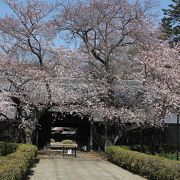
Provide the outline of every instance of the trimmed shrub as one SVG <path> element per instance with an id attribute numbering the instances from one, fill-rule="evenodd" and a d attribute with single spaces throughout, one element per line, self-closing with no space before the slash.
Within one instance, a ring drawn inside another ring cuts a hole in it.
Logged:
<path id="1" fill-rule="evenodd" d="M 14 143 L 0 142 L 0 156 L 5 156 L 16 151 L 17 147 L 18 147 L 17 144 Z"/>
<path id="2" fill-rule="evenodd" d="M 75 141 L 68 139 L 62 141 L 59 143 L 64 144 L 75 144 Z"/>
<path id="3" fill-rule="evenodd" d="M 157 144 L 159 145 L 155 144 L 157 145 L 153 145 L 153 153 L 163 154 L 169 153 L 173 154 L 171 153 L 176 153 L 176 147 L 177 149 L 176 145 L 171 145 L 165 144 L 161 145 Z M 122 146 L 120 147 L 124 147 L 130 150 L 135 151 L 141 152 L 141 145 L 139 144 L 134 144 L 127 146 L 128 145 L 124 146 Z M 143 145 L 143 152 L 146 153 L 152 153 L 151 151 L 152 151 L 150 146 L 147 145 Z"/>
<path id="4" fill-rule="evenodd" d="M 159 154 L 154 154 L 157 156 L 162 157 L 173 160 L 177 160 L 177 153 L 161 153 Z M 180 157 L 178 157 L 179 162 L 180 161 Z"/>
<path id="5" fill-rule="evenodd" d="M 164 158 L 146 154 L 134 151 L 128 150 L 128 149 L 116 146 L 108 146 L 106 152 L 107 158 L 112 162 L 126 169 L 130 170 L 130 171 L 148 178 L 148 179 L 159 180 L 180 180 L 180 165 L 177 161 L 169 160 Z"/>
<path id="6" fill-rule="evenodd" d="M 23 144 L 17 144 L 17 149 L 14 153 L 8 154 L 10 155 L 0 157 L 0 179 L 3 180 L 20 180 L 26 177 L 27 172 L 29 168 L 33 163 L 33 161 L 36 155 L 37 150 L 35 146 L 31 145 Z"/>

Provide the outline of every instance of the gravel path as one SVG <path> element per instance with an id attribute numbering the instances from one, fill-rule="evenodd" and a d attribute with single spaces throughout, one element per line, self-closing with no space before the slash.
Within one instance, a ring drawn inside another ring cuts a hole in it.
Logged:
<path id="1" fill-rule="evenodd" d="M 91 157 L 85 158 L 79 157 L 81 158 L 63 158 L 59 156 L 53 156 L 55 157 L 40 158 L 40 161 L 32 169 L 31 175 L 27 178 L 30 180 L 142 180 L 146 178 L 144 178 L 133 174 L 101 158 L 95 158 Z"/>

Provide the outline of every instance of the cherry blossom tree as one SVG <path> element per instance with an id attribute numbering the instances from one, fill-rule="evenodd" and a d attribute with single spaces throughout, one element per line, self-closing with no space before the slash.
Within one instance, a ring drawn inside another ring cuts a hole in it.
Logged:
<path id="1" fill-rule="evenodd" d="M 52 24 L 53 17 L 60 5 L 58 2 L 48 3 L 47 2 L 32 0 L 34 1 L 19 1 L 7 0 L 3 1 L 8 5 L 12 12 L 12 16 L 11 13 L 0 19 L 0 29 L 1 41 L 0 45 L 1 49 L 1 53 L 5 54 L 1 62 L 3 66 L 1 67 L 3 72 L 5 72 L 7 80 L 12 83 L 16 91 L 17 92 L 12 95 L 19 100 L 17 101 L 21 107 L 26 107 L 32 106 L 37 107 L 36 101 L 26 92 L 32 90 L 33 90 L 32 81 L 41 81 L 43 88 L 46 88 L 46 99 L 44 104 L 51 104 L 51 94 L 49 84 L 47 80 L 47 76 L 48 72 L 43 70 L 44 64 L 47 60 L 50 61 L 55 58 L 50 48 L 56 35 Z M 31 86 L 31 89 L 26 87 L 27 85 Z"/>
<path id="2" fill-rule="evenodd" d="M 179 66 L 180 61 L 179 56 L 179 47 L 171 48 L 167 45 L 162 43 L 151 45 L 149 50 L 145 50 L 140 52 L 135 56 L 133 58 L 134 65 L 126 63 L 125 67 L 132 71 L 127 77 L 132 79 L 122 79 L 121 74 L 115 76 L 118 83 L 113 86 L 113 89 L 115 93 L 116 100 L 114 106 L 108 106 L 104 103 L 102 107 L 98 106 L 101 116 L 106 120 L 102 121 L 105 122 L 107 133 L 102 135 L 97 134 L 98 139 L 101 143 L 104 142 L 103 146 L 109 144 L 115 144 L 122 135 L 128 133 L 128 132 L 138 128 L 142 129 L 153 128 L 160 128 L 164 126 L 163 122 L 166 116 L 170 113 L 175 112 L 179 112 L 179 102 L 180 98 L 179 93 L 180 93 L 179 88 L 180 84 L 179 79 L 180 79 L 179 74 L 180 71 Z M 121 62 L 121 67 L 117 69 L 120 69 L 125 64 Z M 93 77 L 97 72 L 97 67 L 95 72 L 93 72 Z M 112 128 L 114 129 L 112 134 Z"/>
<path id="3" fill-rule="evenodd" d="M 43 66 L 43 69 L 41 69 L 35 65 L 30 62 L 20 62 L 16 59 L 12 59 L 2 54 L 0 62 L 1 64 L 0 70 L 5 73 L 4 79 L 5 79 L 12 84 L 15 90 L 11 94 L 11 95 L 18 105 L 18 109 L 20 110 L 20 118 L 23 123 L 19 126 L 21 129 L 25 128 L 27 134 L 32 134 L 32 131 L 36 126 L 39 117 L 50 108 L 53 106 L 58 106 L 62 112 L 72 112 L 76 111 L 80 113 L 84 112 L 89 113 L 89 108 L 91 103 L 91 99 L 97 97 L 96 87 L 85 78 L 82 70 L 82 66 L 80 59 L 78 58 L 80 54 L 68 50 L 62 49 L 53 50 L 56 55 L 56 59 L 52 61 L 46 61 Z M 46 83 L 48 82 L 49 87 L 50 91 L 47 90 Z M 49 102 L 49 96 L 51 100 Z"/>
<path id="4" fill-rule="evenodd" d="M 1 47 L 4 51 L 6 53 L 10 54 L 14 57 L 18 58 L 20 60 L 30 60 L 35 62 L 41 69 L 46 59 L 49 59 L 50 49 L 49 52 L 47 46 L 51 46 L 56 35 L 54 32 L 54 27 L 52 23 L 54 15 L 59 8 L 60 8 L 60 4 L 57 2 L 49 3 L 38 0 L 31 0 L 21 1 L 5 0 L 4 2 L 8 5 L 12 12 L 12 16 L 11 14 L 6 15 L 5 17 L 0 19 L 0 23 L 1 27 L 0 29 L 1 35 Z"/>
<path id="5" fill-rule="evenodd" d="M 179 46 L 172 48 L 165 44 L 159 44 L 159 46 L 154 47 L 154 46 L 149 49 L 148 51 L 144 51 L 140 54 L 139 58 L 142 63 L 144 67 L 146 76 L 145 83 L 152 86 L 158 92 L 157 97 L 158 98 L 163 96 L 166 100 L 166 104 L 164 104 L 168 107 L 168 111 L 177 111 L 179 106 L 180 90 L 179 92 L 180 84 L 180 76 L 179 71 L 180 73 L 180 67 Z"/>
<path id="6" fill-rule="evenodd" d="M 93 79 L 100 84 L 103 85 L 107 94 L 105 96 L 107 110 L 112 106 L 116 106 L 116 98 L 115 94 L 120 90 L 118 87 L 128 88 L 125 82 L 126 80 L 139 81 L 140 83 L 142 75 L 139 79 L 138 67 L 139 69 L 138 63 L 132 60 L 133 55 L 139 50 L 146 48 L 150 45 L 155 42 L 155 35 L 152 24 L 152 11 L 156 4 L 151 1 L 138 2 L 140 1 L 129 2 L 125 0 L 119 1 L 113 0 L 115 1 L 96 1 L 80 2 L 75 5 L 67 5 L 64 10 L 57 19 L 57 25 L 59 25 L 59 30 L 64 30 L 70 38 L 77 38 L 80 42 L 81 49 L 89 55 L 89 68 L 94 72 L 91 72 Z"/>
<path id="7" fill-rule="evenodd" d="M 178 106 L 179 98 L 179 64 L 178 49 L 171 49 L 159 43 L 155 37 L 156 33 L 152 26 L 151 11 L 154 5 L 150 0 L 143 3 L 137 1 L 130 3 L 126 0 L 118 1 L 92 1 L 77 3 L 77 5 L 63 5 L 56 3 L 49 4 L 38 0 L 28 1 L 23 2 L 7 0 L 6 2 L 13 11 L 14 15 L 0 18 L 0 37 L 2 40 L 0 44 L 1 49 L 0 54 L 0 71 L 4 72 L 4 78 L 13 85 L 14 89 L 7 97 L 13 99 L 20 111 L 19 117 L 21 121 L 19 128 L 26 132 L 26 142 L 30 142 L 31 135 L 43 113 L 53 106 L 58 106 L 61 112 L 76 112 L 80 114 L 87 114 L 92 118 L 96 118 L 96 116 L 103 120 L 105 130 L 107 130 L 103 136 L 105 145 L 110 144 L 115 144 L 124 132 L 140 127 L 144 128 L 149 127 L 160 126 L 163 119 L 169 111 Z M 63 36 L 67 38 L 78 38 L 80 47 L 75 50 L 71 50 L 63 48 L 57 48 L 53 44 L 58 31 L 64 31 Z M 1 98 L 0 113 L 5 108 L 6 100 Z M 4 91 L 0 95 L 4 98 Z M 117 129 L 112 133 L 113 128 Z M 131 127 L 126 125 L 131 123 Z"/>
<path id="8" fill-rule="evenodd" d="M 150 92 L 144 85 L 144 79 L 143 66 L 134 58 L 139 51 L 144 50 L 156 42 L 156 35 L 155 30 L 153 27 L 154 14 L 153 8 L 156 7 L 156 3 L 151 1 L 146 1 L 142 2 L 136 1 L 130 2 L 125 0 L 119 1 L 97 1 L 79 2 L 79 3 L 66 6 L 64 10 L 57 19 L 56 23 L 59 25 L 59 30 L 67 32 L 66 38 L 75 39 L 79 42 L 81 50 L 88 54 L 89 58 L 87 69 L 91 75 L 90 79 L 95 82 L 99 88 L 104 90 L 99 99 L 98 105 L 93 105 L 92 109 L 96 112 L 96 106 L 103 118 L 105 123 L 112 124 L 115 122 L 114 117 L 116 117 L 116 125 L 129 122 L 135 122 L 139 125 L 144 122 L 150 122 L 147 124 L 155 124 L 154 118 L 150 114 L 154 112 L 148 103 L 148 98 Z M 146 117 L 148 111 L 150 117 Z M 119 138 L 115 138 L 115 142 Z M 151 113 L 147 110 L 152 110 Z M 120 129 L 119 125 L 117 129 Z"/>
<path id="9" fill-rule="evenodd" d="M 144 45 L 151 42 L 151 37 L 153 36 L 153 32 L 151 16 L 151 12 L 156 3 L 149 1 L 145 1 L 143 4 L 138 1 L 131 3 L 125 0 L 119 1 L 114 0 L 112 1 L 103 1 L 95 1 L 81 2 L 76 4 L 68 5 L 67 6 L 57 19 L 57 25 L 59 25 L 59 30 L 65 30 L 70 38 L 78 38 L 81 44 L 85 49 L 92 57 L 94 61 L 104 67 L 104 70 L 108 77 L 108 83 L 112 82 L 113 77 L 113 73 L 112 64 L 119 60 L 119 54 L 124 52 L 129 47 Z"/>

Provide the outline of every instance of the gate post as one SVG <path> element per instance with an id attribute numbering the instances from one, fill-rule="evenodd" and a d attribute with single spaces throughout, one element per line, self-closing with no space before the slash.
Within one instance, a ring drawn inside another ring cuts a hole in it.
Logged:
<path id="1" fill-rule="evenodd" d="M 93 126 L 94 124 L 92 118 L 90 121 L 90 142 L 89 143 L 90 147 L 90 151 L 93 151 Z"/>

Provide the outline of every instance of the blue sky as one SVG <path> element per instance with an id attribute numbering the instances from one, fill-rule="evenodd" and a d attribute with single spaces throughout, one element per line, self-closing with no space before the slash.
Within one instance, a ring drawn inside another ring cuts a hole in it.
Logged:
<path id="1" fill-rule="evenodd" d="M 168 8 L 168 5 L 172 3 L 172 0 L 158 0 L 160 1 L 156 0 L 159 2 L 159 7 L 157 8 L 158 14 L 159 15 L 161 16 L 158 18 L 159 23 L 158 21 L 157 24 L 159 24 L 161 20 L 161 19 L 163 16 L 163 11 L 161 9 L 165 8 L 164 9 Z M 6 4 L 2 1 L 4 0 L 0 0 L 0 17 L 2 17 L 6 15 L 6 14 L 10 14 L 11 12 L 7 5 L 4 5 Z M 60 43 L 59 41 L 55 41 L 55 44 L 58 46 L 65 45 L 65 44 L 61 39 Z M 54 0 L 44 0 L 50 2 Z"/>
<path id="2" fill-rule="evenodd" d="M 161 16 L 163 16 L 163 13 L 161 9 L 166 8 L 167 8 L 169 4 L 171 4 L 172 1 L 170 0 L 159 0 L 159 6 L 158 11 Z M 5 15 L 6 14 L 10 13 L 10 11 L 8 7 L 3 3 L 3 0 L 0 0 L 0 15 L 1 17 Z M 51 0 L 47 0 L 49 1 Z"/>

